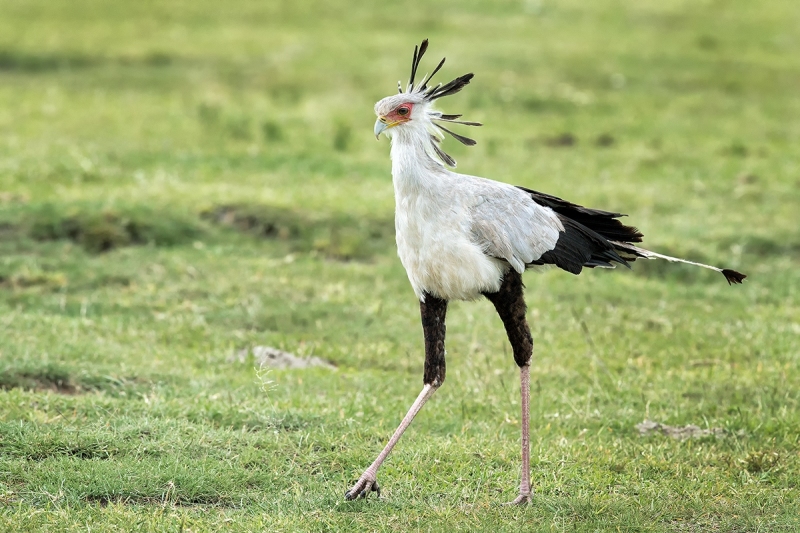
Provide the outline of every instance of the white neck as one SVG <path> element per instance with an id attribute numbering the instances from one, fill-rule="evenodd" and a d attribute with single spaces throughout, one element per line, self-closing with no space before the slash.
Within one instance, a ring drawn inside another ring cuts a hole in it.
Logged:
<path id="1" fill-rule="evenodd" d="M 432 142 L 428 128 L 423 120 L 416 124 L 408 123 L 398 127 L 392 132 L 391 141 L 392 174 L 396 195 L 412 194 L 435 185 L 439 176 L 446 171 L 442 163 L 431 155 L 429 146 Z"/>

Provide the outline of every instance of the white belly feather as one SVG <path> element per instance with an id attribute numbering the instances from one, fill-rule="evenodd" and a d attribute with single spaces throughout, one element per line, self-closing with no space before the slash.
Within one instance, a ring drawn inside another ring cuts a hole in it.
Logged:
<path id="1" fill-rule="evenodd" d="M 494 292 L 498 290 L 503 276 L 508 267 L 506 262 L 487 256 L 478 244 L 471 241 L 467 213 L 444 198 L 419 195 L 397 197 L 396 214 L 396 229 L 398 254 L 416 294 L 422 300 L 426 292 L 443 299 L 453 299 L 470 300 L 480 297 L 482 292 Z"/>

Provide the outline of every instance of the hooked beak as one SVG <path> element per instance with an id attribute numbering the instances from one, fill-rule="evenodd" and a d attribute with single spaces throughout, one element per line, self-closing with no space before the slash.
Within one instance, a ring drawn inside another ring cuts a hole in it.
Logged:
<path id="1" fill-rule="evenodd" d="M 384 116 L 380 116 L 376 121 L 374 125 L 374 132 L 377 140 L 379 138 L 380 134 L 389 127 L 387 120 Z"/>
<path id="2" fill-rule="evenodd" d="M 384 116 L 379 116 L 375 123 L 374 128 L 374 132 L 376 136 L 376 139 L 379 139 L 380 134 L 387 129 L 394 127 L 408 121 L 406 120 L 398 120 L 391 122 Z"/>

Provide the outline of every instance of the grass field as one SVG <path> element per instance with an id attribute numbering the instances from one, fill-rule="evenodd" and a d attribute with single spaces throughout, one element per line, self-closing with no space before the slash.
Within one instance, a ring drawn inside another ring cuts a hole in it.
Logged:
<path id="1" fill-rule="evenodd" d="M 342 2 L 6 0 L 0 3 L 0 531 L 800 531 L 800 57 L 800 3 L 788 1 L 656 1 Z M 534 341 L 532 412 L 533 506 L 502 507 L 517 494 L 519 430 L 517 372 L 501 325 L 488 302 L 452 304 L 448 319 L 448 380 L 420 415 L 379 474 L 383 497 L 345 503 L 343 493 L 379 451 L 421 387 L 423 354 L 417 302 L 395 254 L 388 142 L 374 142 L 372 105 L 406 79 L 413 44 L 431 38 L 427 70 L 446 54 L 442 79 L 471 71 L 477 75 L 465 92 L 442 101 L 442 110 L 485 123 L 471 149 L 447 142 L 462 171 L 542 190 L 582 204 L 629 213 L 653 249 L 742 270 L 750 276 L 743 286 L 729 287 L 719 274 L 651 262 L 629 271 L 588 271 L 577 277 L 558 271 L 525 275 Z M 337 369 L 263 370 L 233 354 L 259 344 L 323 358 Z M 645 419 L 717 430 L 718 436 L 681 440 L 638 434 L 635 425 Z"/>

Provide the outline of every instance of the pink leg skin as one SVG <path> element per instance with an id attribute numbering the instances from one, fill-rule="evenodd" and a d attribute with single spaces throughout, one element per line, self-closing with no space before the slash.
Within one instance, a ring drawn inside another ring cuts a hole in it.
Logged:
<path id="1" fill-rule="evenodd" d="M 522 465 L 520 489 L 519 496 L 508 505 L 515 505 L 526 504 L 532 502 L 532 495 L 530 479 L 530 441 L 529 428 L 530 374 L 530 365 L 520 366 L 521 399 L 522 441 Z"/>
<path id="2" fill-rule="evenodd" d="M 348 501 L 358 498 L 366 498 L 369 492 L 376 491 L 380 497 L 380 490 L 376 479 L 377 471 L 390 453 L 421 408 L 439 387 L 439 383 L 425 384 L 422 390 L 418 396 L 385 447 L 369 467 L 364 472 L 352 488 L 346 492 L 345 497 Z"/>

